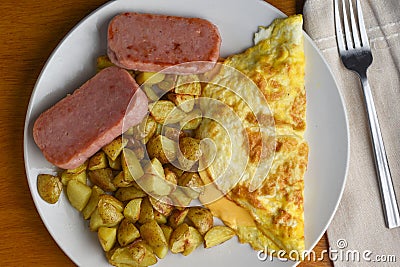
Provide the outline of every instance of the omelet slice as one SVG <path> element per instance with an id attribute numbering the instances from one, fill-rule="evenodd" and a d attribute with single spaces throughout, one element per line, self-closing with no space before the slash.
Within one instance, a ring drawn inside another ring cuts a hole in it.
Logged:
<path id="1" fill-rule="evenodd" d="M 224 196 L 210 203 L 206 198 L 200 199 L 213 213 L 236 231 L 241 242 L 250 244 L 255 249 L 267 249 L 291 251 L 295 250 L 301 255 L 305 248 L 304 241 L 304 212 L 303 207 L 304 177 L 308 161 L 308 145 L 303 136 L 306 128 L 306 94 L 304 86 L 304 74 L 305 64 L 301 14 L 282 19 L 277 19 L 268 27 L 261 27 L 255 38 L 255 45 L 242 53 L 230 57 L 225 60 L 219 72 L 203 90 L 202 97 L 214 100 L 204 102 L 201 106 L 208 119 L 204 118 L 196 134 L 199 139 L 209 138 L 214 141 L 217 153 L 213 162 L 200 175 L 212 181 Z M 235 76 L 238 71 L 249 79 Z M 250 218 L 244 219 L 244 214 L 248 214 Z M 241 219 L 235 218 L 240 213 Z M 232 203 L 240 209 L 233 208 Z"/>

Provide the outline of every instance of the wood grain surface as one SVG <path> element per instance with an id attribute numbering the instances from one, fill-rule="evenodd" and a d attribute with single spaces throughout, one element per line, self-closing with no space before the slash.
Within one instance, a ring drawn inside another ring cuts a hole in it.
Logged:
<path id="1" fill-rule="evenodd" d="M 103 0 L 91 0 L 81 1 L 75 0 L 53 1 L 38 0 L 34 1 L 22 0 L 18 1 L 2 0 L 0 4 L 0 98 L 0 171 L 2 180 L 0 184 L 0 266 L 75 266 L 57 245 L 45 228 L 34 205 L 28 186 L 25 173 L 23 155 L 23 130 L 26 111 L 33 88 L 40 72 L 51 53 L 66 34 L 83 18 L 107 1 Z M 272 4 L 287 14 L 301 13 L 304 0 L 267 0 Z M 319 262 L 307 261 L 298 266 L 334 266 L 327 258 Z M 317 255 L 323 250 L 328 249 L 327 239 L 325 234 L 315 248 Z"/>

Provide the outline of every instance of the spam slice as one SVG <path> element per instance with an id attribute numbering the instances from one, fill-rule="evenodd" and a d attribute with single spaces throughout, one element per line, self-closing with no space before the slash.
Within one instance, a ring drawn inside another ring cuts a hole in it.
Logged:
<path id="1" fill-rule="evenodd" d="M 84 84 L 71 95 L 69 95 L 41 114 L 35 122 L 33 129 L 33 135 L 35 142 L 41 150 L 48 161 L 57 166 L 64 169 L 72 169 L 83 163 L 102 147 L 110 142 L 128 128 L 139 123 L 147 113 L 147 97 L 127 71 L 117 67 L 110 67 L 103 70 Z"/>
<path id="2" fill-rule="evenodd" d="M 156 72 L 164 70 L 164 72 L 181 74 L 196 73 L 202 73 L 210 70 L 218 59 L 221 40 L 218 29 L 215 25 L 204 19 L 151 14 L 129 13 L 124 13 L 114 17 L 111 21 L 108 28 L 108 56 L 114 64 L 123 68 L 149 72 Z M 174 65 L 174 68 L 165 69 Z M 208 65 L 203 63 L 208 61 Z"/>

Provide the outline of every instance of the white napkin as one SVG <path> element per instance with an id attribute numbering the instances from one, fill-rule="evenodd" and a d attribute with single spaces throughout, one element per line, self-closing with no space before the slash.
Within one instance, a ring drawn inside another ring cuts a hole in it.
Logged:
<path id="1" fill-rule="evenodd" d="M 400 227 L 390 230 L 385 227 L 374 163 L 362 91 L 358 77 L 342 65 L 338 54 L 335 35 L 334 22 L 333 0 L 307 0 L 303 9 L 305 31 L 309 34 L 321 51 L 328 62 L 334 74 L 344 99 L 349 121 L 350 133 L 350 163 L 346 186 L 343 197 L 336 214 L 328 230 L 328 236 L 330 247 L 337 251 L 336 255 L 332 255 L 335 266 L 400 266 Z M 371 86 L 391 170 L 392 177 L 398 201 L 400 201 L 400 0 L 362 0 L 361 3 L 374 60 L 368 71 L 368 78 Z M 394 260 L 389 256 L 393 254 L 398 263 L 378 263 L 379 260 Z"/>

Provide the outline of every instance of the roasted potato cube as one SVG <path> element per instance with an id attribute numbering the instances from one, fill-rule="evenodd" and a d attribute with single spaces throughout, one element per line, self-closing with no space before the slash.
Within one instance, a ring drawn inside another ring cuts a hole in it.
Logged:
<path id="1" fill-rule="evenodd" d="M 156 102 L 154 102 L 149 104 L 149 109 L 151 114 L 155 120 L 157 122 L 161 124 L 171 124 L 176 123 L 183 119 L 185 117 L 185 113 L 181 110 L 177 108 L 173 102 L 168 100 L 160 100 Z"/>
<path id="2" fill-rule="evenodd" d="M 160 82 L 164 80 L 165 76 L 165 74 L 157 72 L 141 72 L 136 76 L 136 80 L 139 85 L 141 85 L 145 83 L 148 84 L 155 84 Z"/>
<path id="3" fill-rule="evenodd" d="M 119 156 L 114 160 L 112 160 L 112 159 L 108 157 L 108 163 L 111 169 L 112 168 L 114 170 L 122 170 L 121 159 L 121 157 Z"/>
<path id="4" fill-rule="evenodd" d="M 215 246 L 224 242 L 230 239 L 235 235 L 234 231 L 230 228 L 225 226 L 214 226 L 205 234 L 204 239 L 204 244 L 205 248 L 209 248 Z"/>
<path id="5" fill-rule="evenodd" d="M 141 177 L 144 173 L 144 172 L 140 163 L 140 162 L 135 154 L 132 150 L 125 148 L 122 153 L 121 156 L 121 160 L 122 168 L 124 172 L 125 181 L 129 182 L 137 179 Z"/>
<path id="6" fill-rule="evenodd" d="M 172 201 L 169 197 L 165 196 L 164 197 L 160 197 L 157 199 L 153 197 L 149 196 L 149 200 L 153 207 L 153 209 L 157 211 L 165 216 L 169 216 L 174 208 L 172 205 Z"/>
<path id="7" fill-rule="evenodd" d="M 165 179 L 165 175 L 163 167 L 161 163 L 158 158 L 154 158 L 148 162 L 145 166 L 144 168 L 144 172 L 147 174 L 151 174 L 159 177 Z"/>
<path id="8" fill-rule="evenodd" d="M 144 197 L 141 203 L 140 210 L 139 220 L 138 220 L 140 224 L 143 224 L 149 221 L 154 220 L 154 213 L 153 208 L 148 198 L 146 197 L 145 199 Z"/>
<path id="9" fill-rule="evenodd" d="M 119 136 L 111 142 L 103 147 L 102 149 L 109 158 L 113 160 L 117 160 L 116 159 L 120 154 L 123 149 L 127 144 L 128 143 L 128 139 L 121 136 Z"/>
<path id="10" fill-rule="evenodd" d="M 172 211 L 171 215 L 169 216 L 168 221 L 169 225 L 174 229 L 175 229 L 184 222 L 187 215 L 189 211 L 190 210 L 186 208 L 181 210 L 176 209 Z"/>
<path id="11" fill-rule="evenodd" d="M 49 203 L 49 204 L 53 204 L 57 202 L 62 191 L 62 184 L 57 176 L 55 176 L 47 174 L 39 174 L 37 178 L 37 184 L 38 192 L 42 199 Z"/>
<path id="12" fill-rule="evenodd" d="M 115 194 L 115 197 L 119 200 L 123 202 L 128 201 L 133 199 L 145 197 L 147 194 L 142 190 L 135 186 L 130 186 L 132 187 L 120 188 L 118 189 Z"/>
<path id="13" fill-rule="evenodd" d="M 189 255 L 190 254 L 198 247 L 203 243 L 203 238 L 199 231 L 193 227 L 189 226 L 189 233 L 187 242 L 185 245 L 184 251 L 181 253 L 185 256 Z"/>
<path id="14" fill-rule="evenodd" d="M 173 141 L 162 135 L 158 135 L 154 136 L 148 141 L 147 146 L 147 150 L 150 158 L 156 158 L 163 164 L 174 161 L 176 157 L 177 148 L 177 144 Z"/>
<path id="15" fill-rule="evenodd" d="M 186 113 L 192 111 L 195 103 L 195 96 L 191 95 L 180 94 L 176 94 L 170 93 L 172 94 L 168 94 L 168 99 L 173 102 L 176 106 Z"/>
<path id="16" fill-rule="evenodd" d="M 180 153 L 177 153 L 177 157 L 181 168 L 187 171 L 191 169 L 196 162 L 198 161 L 201 156 L 200 144 L 200 140 L 190 137 L 185 137 L 181 139 L 179 143 Z"/>
<path id="17" fill-rule="evenodd" d="M 84 163 L 74 169 L 71 169 L 65 170 L 69 173 L 76 173 L 74 174 L 80 173 L 86 170 L 88 165 L 88 161 L 85 161 Z"/>
<path id="18" fill-rule="evenodd" d="M 162 128 L 162 132 L 161 134 L 167 138 L 171 140 L 176 141 L 180 139 L 181 138 L 185 137 L 185 133 L 178 128 L 180 127 L 173 125 L 174 126 L 167 125 Z"/>
<path id="19" fill-rule="evenodd" d="M 157 263 L 157 259 L 153 252 L 152 248 L 146 242 L 142 241 L 137 241 L 128 246 L 131 254 L 134 259 L 138 262 L 139 266 L 140 267 L 150 266 L 155 264 Z"/>
<path id="20" fill-rule="evenodd" d="M 95 210 L 92 214 L 90 218 L 89 227 L 91 231 L 96 231 L 101 227 L 113 227 L 117 225 L 121 220 L 122 222 L 123 217 L 122 213 L 118 212 L 115 207 L 108 203 L 105 203 L 101 209 L 97 208 Z M 106 219 L 103 218 L 106 217 Z"/>
<path id="21" fill-rule="evenodd" d="M 133 257 L 131 252 L 130 251 L 128 246 L 124 247 L 117 247 L 107 252 L 106 255 L 109 262 L 111 264 L 114 266 L 121 267 L 137 267 L 139 266 L 137 262 Z"/>
<path id="22" fill-rule="evenodd" d="M 192 200 L 192 198 L 188 197 L 181 188 L 177 187 L 172 193 L 171 192 L 169 196 L 173 202 L 173 203 L 175 206 L 184 207 L 188 206 Z"/>
<path id="23" fill-rule="evenodd" d="M 160 228 L 161 228 L 163 232 L 167 242 L 169 245 L 169 241 L 172 233 L 174 229 L 170 226 L 164 224 L 160 224 Z"/>
<path id="24" fill-rule="evenodd" d="M 177 185 L 178 178 L 177 177 L 176 173 L 172 171 L 168 168 L 165 168 L 164 171 L 165 176 L 165 180 L 171 183 L 172 184 Z"/>
<path id="25" fill-rule="evenodd" d="M 189 95 L 200 96 L 201 94 L 201 85 L 197 76 L 195 75 L 180 75 L 182 76 L 178 76 L 178 77 L 174 91 L 177 94 L 185 94 Z"/>
<path id="26" fill-rule="evenodd" d="M 202 235 L 206 234 L 209 229 L 213 226 L 213 218 L 212 213 L 208 209 L 201 207 L 190 207 L 188 212 L 187 217 L 193 224 L 200 233 Z"/>
<path id="27" fill-rule="evenodd" d="M 149 115 L 143 121 L 143 122 L 133 127 L 133 135 L 136 140 L 143 140 L 143 143 L 147 143 L 150 138 L 154 135 L 157 129 L 157 123 L 153 117 Z"/>
<path id="28" fill-rule="evenodd" d="M 180 125 L 182 130 L 193 130 L 197 129 L 200 124 L 202 120 L 202 113 L 199 109 L 195 109 L 186 115 L 186 116 L 181 122 L 180 120 Z"/>
<path id="29" fill-rule="evenodd" d="M 134 224 L 134 223 L 127 219 L 123 219 L 125 220 L 122 220 L 118 228 L 117 234 L 117 238 L 119 243 L 121 246 L 125 246 L 131 243 L 141 236 L 139 231 Z"/>
<path id="30" fill-rule="evenodd" d="M 109 251 L 114 245 L 116 241 L 117 229 L 114 227 L 111 228 L 107 227 L 99 227 L 98 232 L 98 238 L 102 247 L 104 251 Z"/>
<path id="31" fill-rule="evenodd" d="M 82 211 L 87 204 L 91 195 L 92 191 L 90 187 L 75 180 L 72 180 L 68 182 L 67 187 L 67 196 L 70 202 L 73 207 L 80 211 Z"/>
<path id="32" fill-rule="evenodd" d="M 104 191 L 99 187 L 95 185 L 91 188 L 92 192 L 88 202 L 84 209 L 83 208 L 82 212 L 84 219 L 89 219 L 91 215 L 97 207 L 98 203 L 100 199 L 100 195 L 104 194 Z"/>
<path id="33" fill-rule="evenodd" d="M 166 169 L 168 169 L 175 173 L 178 179 L 184 172 L 185 171 L 169 163 L 164 165 L 164 173 Z"/>
<path id="34" fill-rule="evenodd" d="M 100 216 L 102 220 L 102 225 L 99 226 L 105 226 L 110 227 L 115 226 L 120 222 L 121 222 L 124 217 L 122 213 L 122 212 L 124 208 L 123 203 L 118 200 L 114 197 L 109 195 L 100 195 L 99 200 L 97 211 Z"/>
<path id="35" fill-rule="evenodd" d="M 110 60 L 107 55 L 105 55 L 97 57 L 96 62 L 96 66 L 98 71 L 99 71 L 106 68 L 114 65 Z"/>
<path id="36" fill-rule="evenodd" d="M 140 214 L 141 210 L 141 206 L 142 200 L 141 198 L 135 198 L 137 199 L 132 199 L 125 207 L 123 212 L 125 217 L 126 218 L 130 221 L 134 223 L 139 219 Z"/>
<path id="37" fill-rule="evenodd" d="M 159 196 L 164 196 L 168 195 L 174 190 L 175 186 L 164 179 L 158 176 L 151 174 L 144 174 L 138 181 L 138 183 L 143 189 L 146 193 Z"/>
<path id="38" fill-rule="evenodd" d="M 99 169 L 93 170 L 88 172 L 88 176 L 91 182 L 96 185 L 98 186 L 105 191 L 109 192 L 113 192 L 117 189 L 113 183 L 112 182 L 113 178 L 114 180 L 112 169 L 110 168 L 107 168 L 103 169 Z"/>
<path id="39" fill-rule="evenodd" d="M 154 219 L 157 223 L 161 225 L 162 224 L 166 224 L 167 222 L 167 217 L 158 211 L 156 210 L 153 211 L 154 215 Z"/>
<path id="40" fill-rule="evenodd" d="M 175 87 L 176 79 L 177 81 L 177 76 L 175 75 L 169 74 L 165 76 L 164 80 L 160 82 L 157 84 L 158 88 L 166 92 L 170 91 L 171 90 Z"/>
<path id="41" fill-rule="evenodd" d="M 203 182 L 197 172 L 185 172 L 180 178 L 178 182 L 178 185 L 182 186 L 182 189 L 185 194 L 192 199 L 194 199 L 198 198 L 200 194 L 203 190 Z"/>
<path id="42" fill-rule="evenodd" d="M 187 241 L 190 234 L 189 227 L 186 223 L 182 223 L 173 231 L 170 237 L 169 243 L 169 247 L 172 253 L 180 253 L 184 252 Z"/>
<path id="43" fill-rule="evenodd" d="M 82 171 L 78 173 L 72 173 L 67 170 L 66 170 L 61 173 L 61 181 L 64 186 L 66 186 L 70 180 L 75 180 L 80 182 L 84 184 L 86 184 L 87 180 L 87 176 L 86 171 Z"/>
<path id="44" fill-rule="evenodd" d="M 125 175 L 124 171 L 122 171 L 117 174 L 112 181 L 115 187 L 120 188 L 126 187 L 130 187 L 134 185 L 135 185 L 136 182 L 134 181 L 126 181 L 125 176 Z"/>
<path id="45" fill-rule="evenodd" d="M 95 170 L 102 169 L 108 167 L 108 162 L 106 154 L 105 155 L 104 151 L 98 151 L 97 153 L 92 156 L 89 160 L 88 165 L 88 169 L 91 170 Z"/>
<path id="46" fill-rule="evenodd" d="M 141 88 L 145 93 L 146 94 L 148 99 L 152 102 L 159 100 L 161 98 L 161 94 L 160 96 L 154 91 L 152 87 L 154 85 L 150 84 L 145 84 L 141 86 Z"/>
<path id="47" fill-rule="evenodd" d="M 146 241 L 152 248 L 157 257 L 161 259 L 165 257 L 168 251 L 168 245 L 164 234 L 162 230 L 155 220 L 151 220 L 140 226 L 140 234 L 144 241 Z"/>

